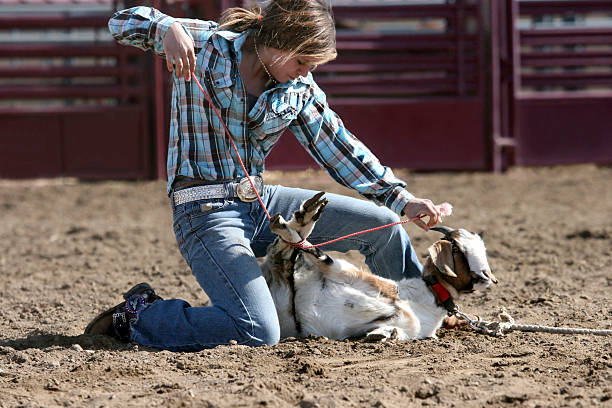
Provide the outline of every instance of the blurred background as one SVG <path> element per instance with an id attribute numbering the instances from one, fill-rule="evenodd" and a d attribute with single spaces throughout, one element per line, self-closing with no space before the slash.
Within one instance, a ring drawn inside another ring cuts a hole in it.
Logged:
<path id="1" fill-rule="evenodd" d="M 338 59 L 317 69 L 313 75 L 348 128 L 387 165 L 419 171 L 452 170 L 502 171 L 512 166 L 541 166 L 580 163 L 612 164 L 612 0 L 512 0 L 396 1 L 332 0 L 337 27 Z M 165 178 L 169 109 L 169 75 L 162 60 L 135 48 L 116 45 L 105 26 L 113 11 L 137 5 L 150 5 L 173 16 L 216 20 L 226 7 L 249 5 L 240 0 L 161 0 L 143 1 L 77 0 L 1 0 L 0 5 L 0 178 L 76 177 L 86 179 L 146 179 Z M 286 133 L 270 155 L 266 169 L 297 170 L 317 166 L 291 135 Z"/>

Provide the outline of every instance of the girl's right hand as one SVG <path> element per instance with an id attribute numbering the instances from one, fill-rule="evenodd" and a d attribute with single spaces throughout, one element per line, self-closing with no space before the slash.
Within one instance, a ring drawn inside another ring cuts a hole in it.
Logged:
<path id="1" fill-rule="evenodd" d="M 179 22 L 175 22 L 168 28 L 163 41 L 163 47 L 166 58 L 167 69 L 171 72 L 174 70 L 177 77 L 183 76 L 187 82 L 189 81 L 195 69 L 196 59 L 193 40 L 189 37 Z"/>

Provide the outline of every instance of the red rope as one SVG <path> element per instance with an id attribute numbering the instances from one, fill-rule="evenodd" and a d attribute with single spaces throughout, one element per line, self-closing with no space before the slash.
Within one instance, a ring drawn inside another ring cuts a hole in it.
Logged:
<path id="1" fill-rule="evenodd" d="M 304 239 L 298 243 L 294 243 L 286 241 L 290 246 L 296 247 L 302 249 L 307 249 L 314 248 L 330 244 L 347 238 L 382 229 L 393 226 L 407 223 L 412 222 L 423 217 L 424 216 L 415 217 L 410 219 L 392 223 L 373 228 L 360 231 L 342 236 L 322 243 L 317 244 L 305 245 L 306 239 Z"/>
<path id="2" fill-rule="evenodd" d="M 227 136 L 229 139 L 236 154 L 240 164 L 250 183 L 256 195 L 259 202 L 264 210 L 266 215 L 269 221 L 271 218 L 266 207 L 263 202 L 241 158 L 237 148 L 232 138 L 229 130 L 222 119 L 220 112 L 216 108 L 209 96 L 205 91 L 199 82 L 194 73 L 192 73 L 192 76 L 198 86 L 217 115 L 220 121 L 223 126 Z"/>
<path id="3" fill-rule="evenodd" d="M 229 130 L 222 119 L 221 115 L 215 106 L 212 101 L 199 82 L 194 73 L 192 73 L 192 76 L 197 86 L 198 86 L 217 115 L 236 154 L 240 164 L 250 183 L 269 221 L 271 218 L 267 209 L 260 196 L 241 158 L 237 148 L 232 138 Z M 306 239 L 296 243 L 285 241 L 291 246 L 303 249 L 308 249 L 326 245 L 351 237 L 401 224 L 409 223 L 424 217 L 424 214 L 410 219 L 392 223 L 373 228 L 360 231 L 346 235 L 321 243 L 313 245 L 304 245 Z"/>

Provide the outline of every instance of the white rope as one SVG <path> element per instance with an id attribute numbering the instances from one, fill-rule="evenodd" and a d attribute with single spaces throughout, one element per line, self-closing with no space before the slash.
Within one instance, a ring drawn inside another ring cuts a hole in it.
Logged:
<path id="1" fill-rule="evenodd" d="M 502 322 L 494 322 L 481 320 L 478 316 L 478 320 L 473 320 L 457 309 L 456 313 L 459 317 L 465 319 L 472 328 L 483 333 L 496 337 L 502 336 L 511 331 L 541 332 L 559 334 L 579 334 L 606 335 L 612 335 L 612 330 L 606 329 L 593 329 L 577 328 L 555 327 L 539 325 L 526 325 L 516 324 L 514 320 L 503 307 L 499 317 Z"/>

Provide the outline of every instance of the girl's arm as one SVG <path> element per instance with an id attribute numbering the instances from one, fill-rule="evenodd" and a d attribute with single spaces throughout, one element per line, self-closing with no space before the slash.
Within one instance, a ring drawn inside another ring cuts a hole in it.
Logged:
<path id="1" fill-rule="evenodd" d="M 164 14 L 153 8 L 140 6 L 116 12 L 109 21 L 108 26 L 113 38 L 121 44 L 134 46 L 146 51 L 151 50 L 166 59 L 168 70 L 172 71 L 175 64 L 177 76 L 184 76 L 189 79 L 194 68 L 196 59 L 195 55 L 199 53 L 217 26 L 216 22 L 191 19 L 177 19 Z"/>
<path id="2" fill-rule="evenodd" d="M 310 95 L 297 117 L 290 126 L 293 133 L 316 161 L 339 183 L 355 190 L 363 196 L 389 208 L 398 214 L 413 217 L 424 215 L 429 217 L 427 224 L 421 220 L 414 221 L 417 225 L 425 230 L 440 221 L 440 213 L 430 200 L 415 197 L 405 189 L 406 183 L 395 177 L 391 169 L 382 165 L 372 152 L 350 132 L 346 129 L 342 121 L 328 105 L 325 93 L 312 81 Z"/>

